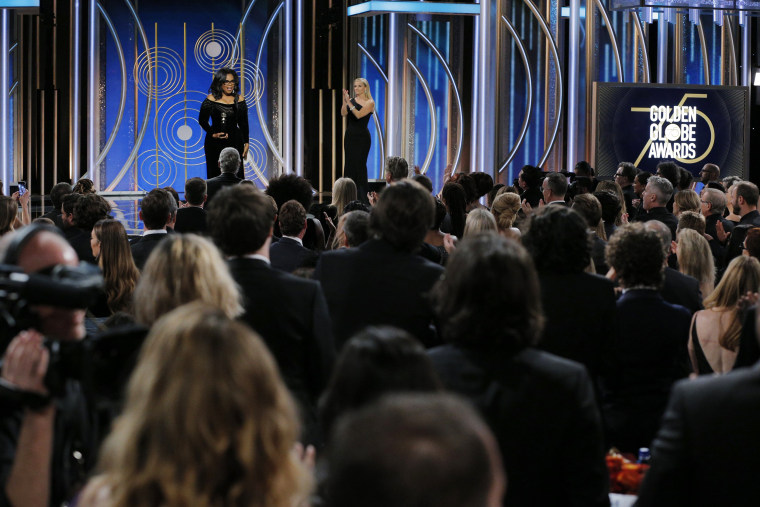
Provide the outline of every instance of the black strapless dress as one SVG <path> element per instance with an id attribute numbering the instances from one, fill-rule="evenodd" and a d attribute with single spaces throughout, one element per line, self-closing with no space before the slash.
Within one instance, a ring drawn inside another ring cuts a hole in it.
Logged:
<path id="1" fill-rule="evenodd" d="M 222 150 L 227 147 L 234 147 L 239 153 L 242 160 L 243 145 L 248 142 L 249 136 L 248 113 L 245 100 L 232 104 L 227 104 L 207 99 L 206 98 L 201 105 L 198 121 L 206 133 L 204 144 L 207 166 L 207 179 L 220 175 L 220 169 L 218 165 L 219 156 Z M 215 133 L 226 132 L 229 138 L 221 139 L 212 137 Z M 242 168 L 237 175 L 242 177 Z"/>
<path id="2" fill-rule="evenodd" d="M 357 187 L 358 198 L 364 202 L 366 199 L 366 194 L 368 190 L 367 161 L 371 145 L 371 137 L 368 128 L 368 124 L 372 113 L 371 113 L 357 120 L 352 111 L 347 114 L 348 123 L 344 138 L 344 176 L 352 179 L 355 183 Z M 351 104 L 355 106 L 357 110 L 361 110 L 362 106 L 354 99 L 351 99 Z"/>

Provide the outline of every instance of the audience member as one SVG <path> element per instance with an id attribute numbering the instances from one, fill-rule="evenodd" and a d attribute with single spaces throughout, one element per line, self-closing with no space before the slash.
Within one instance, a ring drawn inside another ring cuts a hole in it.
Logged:
<path id="1" fill-rule="evenodd" d="M 727 176 L 722 179 L 722 183 L 726 190 L 727 193 L 729 189 L 733 186 L 733 185 L 742 181 L 740 177 L 736 176 Z"/>
<path id="2" fill-rule="evenodd" d="M 242 179 L 237 175 L 242 165 L 240 154 L 235 147 L 226 147 L 220 152 L 218 164 L 221 172 L 218 176 L 206 180 L 207 188 L 207 201 L 210 202 L 219 191 L 224 187 L 239 184 Z"/>
<path id="3" fill-rule="evenodd" d="M 171 186 L 170 186 L 163 187 L 163 191 L 164 190 L 170 194 L 173 198 L 175 202 L 175 207 L 179 208 L 181 203 L 180 200 L 178 192 Z"/>
<path id="4" fill-rule="evenodd" d="M 354 200 L 356 201 L 352 201 L 345 205 L 343 212 L 344 214 L 353 211 L 364 211 L 368 213 L 371 211 L 371 207 L 359 200 Z"/>
<path id="5" fill-rule="evenodd" d="M 457 183 L 449 182 L 443 186 L 440 197 L 447 210 L 447 214 L 441 226 L 441 231 L 447 233 L 451 234 L 458 238 L 462 238 L 466 221 L 467 207 L 467 197 L 464 188 Z"/>
<path id="6" fill-rule="evenodd" d="M 478 199 L 482 198 L 488 194 L 494 186 L 494 182 L 492 176 L 484 172 L 479 172 L 471 172 L 470 175 L 475 182 L 477 190 Z"/>
<path id="7" fill-rule="evenodd" d="M 307 228 L 306 211 L 298 201 L 292 200 L 286 202 L 279 207 L 278 221 L 282 237 L 275 243 L 271 244 L 269 254 L 271 266 L 276 269 L 290 273 L 301 267 L 307 266 L 314 267 L 318 257 L 317 253 L 304 247 L 302 240 Z"/>
<path id="8" fill-rule="evenodd" d="M 621 187 L 624 197 L 624 203 L 626 211 L 632 219 L 633 209 L 634 209 L 632 201 L 637 198 L 633 184 L 636 176 L 639 172 L 635 165 L 629 162 L 619 162 L 615 175 L 615 180 Z"/>
<path id="9" fill-rule="evenodd" d="M 742 244 L 748 230 L 753 227 L 760 226 L 760 213 L 757 209 L 759 195 L 758 188 L 754 183 L 743 181 L 735 185 L 734 196 L 732 203 L 733 212 L 741 218 L 738 224 L 734 229 L 730 236 L 723 263 L 726 265 L 734 258 L 742 254 Z M 724 239 L 727 235 L 722 228 L 722 222 L 719 226 L 716 222 L 716 230 L 719 240 Z"/>
<path id="10" fill-rule="evenodd" d="M 416 174 L 412 176 L 413 180 L 421 185 L 432 194 L 434 190 L 432 180 L 427 176 L 423 174 Z"/>
<path id="11" fill-rule="evenodd" d="M 432 310 L 426 294 L 442 273 L 441 267 L 414 254 L 420 246 L 434 220 L 435 209 L 433 197 L 420 185 L 412 181 L 403 181 L 385 188 L 370 215 L 370 230 L 375 237 L 356 248 L 336 250 L 323 253 L 313 276 L 321 282 L 332 318 L 333 332 L 338 349 L 355 333 L 368 325 L 391 325 L 403 329 L 428 346 L 435 344 L 438 340 L 432 327 Z M 357 297 L 361 298 L 361 304 L 357 304 Z"/>
<path id="12" fill-rule="evenodd" d="M 602 218 L 602 208 L 598 199 L 593 194 L 582 194 L 575 197 L 572 205 L 572 209 L 578 212 L 585 219 L 589 229 L 593 234 L 593 241 L 591 253 L 591 257 L 594 265 L 594 272 L 604 276 L 609 269 L 605 260 L 606 235 Z"/>
<path id="13" fill-rule="evenodd" d="M 700 181 L 706 185 L 711 182 L 720 182 L 720 169 L 717 165 L 710 163 L 706 163 L 702 168 L 700 172 Z"/>
<path id="14" fill-rule="evenodd" d="M 407 161 L 404 158 L 396 156 L 391 156 L 386 159 L 385 174 L 385 180 L 388 185 L 398 182 L 409 177 L 409 170 Z"/>
<path id="15" fill-rule="evenodd" d="M 706 228 L 706 222 L 704 216 L 696 212 L 690 211 L 685 211 L 680 214 L 677 229 L 677 237 L 682 230 L 690 229 L 695 231 L 704 237 Z"/>
<path id="16" fill-rule="evenodd" d="M 521 237 L 521 231 L 513 225 L 520 211 L 521 203 L 519 195 L 511 192 L 505 192 L 495 198 L 491 207 L 491 211 L 496 221 L 499 234 L 507 238 L 517 240 Z"/>
<path id="17" fill-rule="evenodd" d="M 591 261 L 591 238 L 586 221 L 578 212 L 564 206 L 546 206 L 531 218 L 528 230 L 522 235 L 522 241 L 532 258 L 539 276 L 542 304 L 546 317 L 546 323 L 538 347 L 552 353 L 584 364 L 593 378 L 599 373 L 602 348 L 614 337 L 616 314 L 615 306 L 614 283 L 602 277 L 585 272 Z"/>
<path id="18" fill-rule="evenodd" d="M 62 205 L 62 198 L 66 195 L 70 194 L 74 191 L 70 183 L 64 182 L 60 182 L 53 186 L 50 193 L 50 197 L 53 208 L 52 210 L 42 215 L 41 218 L 49 218 L 61 229 L 63 229 L 61 205 Z"/>
<path id="19" fill-rule="evenodd" d="M 370 239 L 369 228 L 369 220 L 370 214 L 365 211 L 361 211 L 357 210 L 346 213 L 341 218 L 341 224 L 339 224 L 339 229 L 342 225 L 342 242 L 337 248 L 354 248 L 359 246 Z"/>
<path id="20" fill-rule="evenodd" d="M 494 201 L 499 194 L 504 192 L 500 192 L 502 188 L 506 188 L 505 184 L 500 183 L 496 183 L 488 193 L 486 197 L 486 206 L 490 209 Z"/>
<path id="21" fill-rule="evenodd" d="M 81 231 L 75 226 L 74 217 L 74 209 L 76 204 L 81 197 L 81 195 L 76 193 L 71 193 L 62 197 L 61 202 L 61 219 L 63 226 L 63 230 L 64 236 L 67 240 L 81 233 Z"/>
<path id="22" fill-rule="evenodd" d="M 497 225 L 495 219 L 491 213 L 485 209 L 473 209 L 467 216 L 463 237 L 489 232 L 497 233 L 498 231 Z"/>
<path id="23" fill-rule="evenodd" d="M 91 239 L 92 252 L 103 274 L 104 282 L 104 297 L 98 306 L 90 309 L 95 317 L 106 317 L 118 312 L 132 313 L 133 293 L 139 279 L 139 271 L 134 263 L 127 235 L 123 226 L 119 221 L 112 219 L 105 219 L 97 222 L 93 227 Z"/>
<path id="24" fill-rule="evenodd" d="M 467 206 L 466 211 L 468 212 L 473 209 L 480 207 L 478 200 L 478 190 L 475 181 L 471 175 L 463 172 L 458 172 L 453 175 L 450 181 L 461 185 L 465 192 Z"/>
<path id="25" fill-rule="evenodd" d="M 316 402 L 329 377 L 334 355 L 330 321 L 324 296 L 319 284 L 272 268 L 269 261 L 270 245 L 275 214 L 268 197 L 256 189 L 238 185 L 222 190 L 218 199 L 209 204 L 209 226 L 213 240 L 228 259 L 229 271 L 243 293 L 245 312 L 241 318 L 263 338 L 276 360 L 285 382 L 299 404 L 307 441 L 314 441 L 316 430 Z"/>
<path id="26" fill-rule="evenodd" d="M 167 238 L 167 227 L 171 228 L 175 224 L 177 210 L 172 196 L 163 189 L 153 189 L 144 196 L 140 205 L 139 217 L 144 225 L 143 235 L 131 242 L 131 249 L 136 266 L 142 271 L 151 253 L 159 244 Z"/>
<path id="27" fill-rule="evenodd" d="M 86 506 L 111 505 L 236 505 L 291 507 L 308 498 L 310 479 L 293 451 L 298 433 L 298 425 L 293 404 L 280 378 L 274 361 L 259 338 L 245 326 L 231 320 L 221 311 L 198 302 L 179 307 L 156 322 L 143 347 L 135 370 L 130 380 L 124 410 L 104 444 L 99 463 L 99 474 L 90 481 L 80 504 Z"/>
<path id="28" fill-rule="evenodd" d="M 209 240 L 193 234 L 183 235 L 175 234 L 158 243 L 145 264 L 142 274 L 135 290 L 134 299 L 135 320 L 146 327 L 151 327 L 159 318 L 181 305 L 194 301 L 200 301 L 213 308 L 217 308 L 231 318 L 236 317 L 243 313 L 242 300 L 237 284 L 231 275 L 219 252 Z M 165 191 L 157 190 L 167 196 Z"/>
<path id="29" fill-rule="evenodd" d="M 97 193 L 97 189 L 95 189 L 94 183 L 91 179 L 85 178 L 80 178 L 75 185 L 72 192 L 82 195 L 93 194 Z"/>
<path id="30" fill-rule="evenodd" d="M 536 208 L 539 206 L 539 202 L 543 199 L 543 195 L 541 187 L 542 172 L 540 168 L 528 165 L 525 165 L 521 170 L 518 177 L 518 183 L 521 190 L 521 199 L 529 204 L 531 208 Z"/>
<path id="31" fill-rule="evenodd" d="M 754 257 L 760 259 L 760 227 L 754 227 L 749 229 L 745 238 L 744 242 L 742 246 L 743 250 L 742 255 Z"/>
<path id="32" fill-rule="evenodd" d="M 617 228 L 616 222 L 622 211 L 622 205 L 620 200 L 615 193 L 608 191 L 597 191 L 592 194 L 599 202 L 601 207 L 604 232 L 604 239 L 605 241 L 609 240 Z"/>
<path id="33" fill-rule="evenodd" d="M 749 292 L 756 293 L 760 288 L 760 263 L 754 258 L 740 255 L 731 262 L 719 284 L 705 299 L 705 310 L 696 312 L 692 320 L 688 348 L 693 371 L 700 375 L 715 373 L 726 373 L 732 369 L 738 352 L 742 327 L 741 313 L 739 307 L 740 298 Z"/>
<path id="34" fill-rule="evenodd" d="M 79 260 L 92 263 L 96 263 L 90 244 L 91 240 L 91 232 L 96 222 L 109 218 L 109 214 L 111 210 L 109 203 L 102 197 L 93 192 L 82 195 L 76 202 L 74 206 L 74 222 L 79 232 L 67 239 L 77 253 Z"/>
<path id="35" fill-rule="evenodd" d="M 345 344 L 337 361 L 328 385 L 319 403 L 320 425 L 325 437 L 329 437 L 336 422 L 346 413 L 360 409 L 390 393 L 409 392 L 434 392 L 442 389 L 440 382 L 424 349 L 416 339 L 402 330 L 390 327 L 370 327 L 358 333 Z"/>
<path id="36" fill-rule="evenodd" d="M 685 168 L 679 166 L 679 177 L 678 190 L 690 190 L 693 183 L 694 178 L 691 172 Z"/>
<path id="37" fill-rule="evenodd" d="M 205 180 L 198 177 L 188 179 L 185 183 L 185 197 L 187 205 L 178 209 L 174 226 L 174 230 L 179 233 L 190 233 L 205 234 L 207 226 L 206 212 L 203 206 L 207 199 L 207 184 Z"/>
<path id="38" fill-rule="evenodd" d="M 286 202 L 290 200 L 296 200 L 308 211 L 311 207 L 313 196 L 313 188 L 307 179 L 293 174 L 284 174 L 271 180 L 266 190 L 266 194 L 274 198 L 278 209 Z M 320 221 L 307 213 L 307 229 L 302 240 L 304 247 L 320 253 L 326 247 L 326 236 Z M 274 235 L 280 236 L 279 224 L 275 223 Z"/>
<path id="39" fill-rule="evenodd" d="M 760 483 L 757 479 L 760 469 L 760 463 L 756 458 L 759 451 L 756 429 L 760 423 L 760 413 L 757 409 L 758 389 L 760 385 L 760 369 L 753 367 L 720 377 L 705 377 L 692 381 L 681 381 L 673 387 L 661 427 L 652 447 L 652 461 L 639 493 L 638 503 L 641 507 L 683 505 L 754 505 L 760 497 Z"/>
<path id="40" fill-rule="evenodd" d="M 653 175 L 646 171 L 640 171 L 634 179 L 633 185 L 635 196 L 632 202 L 634 208 L 632 212 L 629 212 L 629 221 L 636 219 L 639 213 L 643 212 L 641 204 L 641 198 L 649 178 Z"/>
<path id="41" fill-rule="evenodd" d="M 642 195 L 642 208 L 645 212 L 637 214 L 636 221 L 643 222 L 648 222 L 654 220 L 659 221 L 667 225 L 671 232 L 671 239 L 675 240 L 677 224 L 677 219 L 670 210 L 666 208 L 666 204 L 670 201 L 673 191 L 673 187 L 668 179 L 658 176 L 653 176 L 648 179 L 646 187 Z"/>
<path id="42" fill-rule="evenodd" d="M 692 314 L 697 311 L 703 308 L 702 302 L 703 296 L 700 289 L 699 281 L 693 277 L 681 273 L 677 270 L 666 265 L 664 273 L 664 282 L 660 293 L 666 302 L 682 306 L 688 309 Z M 645 223 L 645 227 L 649 230 L 656 233 L 660 240 L 663 251 L 666 258 L 674 253 L 674 249 L 675 242 L 671 239 L 670 230 L 666 224 L 656 220 Z"/>
<path id="43" fill-rule="evenodd" d="M 665 206 L 668 211 L 672 213 L 673 196 L 675 191 L 679 190 L 680 172 L 680 166 L 671 161 L 663 161 L 657 164 L 656 175 L 669 181 L 672 187 L 671 196 Z"/>
<path id="44" fill-rule="evenodd" d="M 680 272 L 686 275 L 693 277 L 699 281 L 700 291 L 703 296 L 707 296 L 713 291 L 715 282 L 715 266 L 709 244 L 702 234 L 690 229 L 679 230 L 676 246 L 676 253 Z"/>
<path id="45" fill-rule="evenodd" d="M 674 195 L 673 214 L 677 217 L 679 217 L 681 212 L 688 211 L 700 212 L 701 208 L 701 200 L 698 194 L 693 190 L 688 189 L 686 190 L 680 190 Z"/>
<path id="46" fill-rule="evenodd" d="M 345 212 L 344 209 L 347 204 L 353 201 L 357 200 L 357 188 L 355 182 L 350 178 L 338 178 L 333 185 L 332 200 L 331 205 L 336 208 L 338 217 L 342 216 Z"/>
<path id="47" fill-rule="evenodd" d="M 517 243 L 491 234 L 464 239 L 450 257 L 445 274 L 434 291 L 434 302 L 444 338 L 448 344 L 428 352 L 445 386 L 471 400 L 487 421 L 499 443 L 510 485 L 504 505 L 608 505 L 607 480 L 600 420 L 594 397 L 593 387 L 585 368 L 578 364 L 532 348 L 541 335 L 543 319 L 538 280 L 529 253 Z M 572 457 L 573 466 L 556 456 L 557 448 Z M 575 213 L 564 207 L 546 207 L 560 214 Z"/>
<path id="48" fill-rule="evenodd" d="M 566 177 L 562 174 L 557 172 L 551 172 L 547 174 L 542 183 L 543 202 L 547 205 L 566 205 L 565 199 L 565 195 L 567 192 L 568 185 Z"/>
<path id="49" fill-rule="evenodd" d="M 598 183 L 595 192 L 605 191 L 614 194 L 618 200 L 620 208 L 614 219 L 615 226 L 618 227 L 623 224 L 623 214 L 629 213 L 625 206 L 625 196 L 619 184 L 614 181 L 603 180 Z"/>
<path id="50" fill-rule="evenodd" d="M 328 454 L 330 505 L 334 507 L 419 507 L 424 506 L 447 507 L 500 507 L 506 487 L 503 466 L 492 434 L 469 405 L 449 395 L 406 395 L 392 396 L 348 416 L 337 425 Z M 510 477 L 510 488 L 517 487 Z"/>
<path id="51" fill-rule="evenodd" d="M 723 217 L 727 204 L 727 197 L 725 193 L 719 190 L 712 188 L 705 188 L 702 192 L 700 201 L 701 205 L 700 212 L 705 218 L 705 231 L 719 274 L 722 273 L 726 266 L 724 263 L 725 249 L 725 238 L 733 231 L 735 224 Z M 722 224 L 723 236 L 723 240 L 719 239 L 717 228 L 718 221 Z"/>
<path id="52" fill-rule="evenodd" d="M 649 447 L 656 433 L 672 383 L 686 374 L 686 351 L 683 344 L 687 341 L 691 314 L 686 308 L 666 302 L 660 294 L 666 263 L 665 253 L 658 235 L 640 223 L 622 226 L 610 240 L 607 247 L 607 260 L 624 292 L 617 302 L 616 336 L 605 350 L 604 370 L 602 376 L 602 412 L 605 420 L 607 443 L 625 452 L 635 452 L 642 447 Z"/>
<path id="53" fill-rule="evenodd" d="M 18 202 L 11 197 L 0 195 L 0 236 L 3 236 L 15 230 L 15 225 L 18 212 Z"/>

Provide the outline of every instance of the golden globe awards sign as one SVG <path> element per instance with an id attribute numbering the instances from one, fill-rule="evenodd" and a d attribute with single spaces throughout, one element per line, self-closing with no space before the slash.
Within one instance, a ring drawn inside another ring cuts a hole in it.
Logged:
<path id="1" fill-rule="evenodd" d="M 661 160 L 672 160 L 689 170 L 697 177 L 704 163 L 714 163 L 720 167 L 722 176 L 734 175 L 747 177 L 749 122 L 749 89 L 742 87 L 607 83 L 594 83 L 592 139 L 594 156 L 591 161 L 599 176 L 613 176 L 620 161 L 632 162 L 641 169 L 653 172 Z"/>

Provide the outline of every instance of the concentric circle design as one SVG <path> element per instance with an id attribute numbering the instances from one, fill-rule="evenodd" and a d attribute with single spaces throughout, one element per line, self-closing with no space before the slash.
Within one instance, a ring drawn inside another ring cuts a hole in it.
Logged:
<path id="1" fill-rule="evenodd" d="M 233 64 L 232 60 L 235 46 L 235 38 L 233 34 L 227 31 L 218 29 L 213 29 L 201 34 L 196 41 L 194 49 L 194 56 L 197 64 L 205 71 L 213 72 L 220 68 L 229 67 Z"/>
<path id="2" fill-rule="evenodd" d="M 159 150 L 157 155 L 156 150 L 149 150 L 141 153 L 137 158 L 138 170 L 138 190 L 149 191 L 155 188 L 175 185 L 177 174 L 177 169 L 175 163 L 163 153 Z"/>
<path id="3" fill-rule="evenodd" d="M 249 141 L 249 153 L 244 162 L 244 172 L 245 178 L 257 182 L 259 187 L 264 188 L 268 185 L 268 180 L 266 176 L 267 156 L 264 144 L 252 138 Z"/>
<path id="4" fill-rule="evenodd" d="M 207 94 L 197 91 L 180 92 L 168 97 L 161 103 L 157 112 L 157 122 L 155 128 L 156 143 L 163 154 L 177 164 L 183 166 L 206 165 L 204 146 L 205 133 L 198 123 L 197 118 L 202 103 Z"/>
<path id="5" fill-rule="evenodd" d="M 133 71 L 133 76 L 141 92 L 147 96 L 153 97 L 157 95 L 160 100 L 177 92 L 183 85 L 183 61 L 179 54 L 173 49 L 166 47 L 157 47 L 141 53 L 136 62 Z M 151 86 L 150 72 L 156 77 Z"/>
<path id="6" fill-rule="evenodd" d="M 237 72 L 239 76 L 242 76 L 241 90 L 243 93 L 249 108 L 252 108 L 260 100 L 264 93 L 265 83 L 264 74 L 256 64 L 250 60 L 244 59 L 236 62 L 231 68 Z"/>

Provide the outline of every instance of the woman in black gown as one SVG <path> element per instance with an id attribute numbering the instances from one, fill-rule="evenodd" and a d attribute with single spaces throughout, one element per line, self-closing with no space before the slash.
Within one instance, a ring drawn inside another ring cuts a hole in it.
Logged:
<path id="1" fill-rule="evenodd" d="M 244 162 L 249 146 L 249 133 L 247 105 L 243 96 L 239 95 L 240 89 L 238 74 L 233 70 L 228 68 L 223 68 L 216 71 L 207 97 L 201 105 L 198 121 L 206 133 L 204 145 L 207 167 L 207 179 L 220 175 L 220 169 L 218 163 L 220 152 L 227 147 L 235 147 Z"/>
<path id="2" fill-rule="evenodd" d="M 371 137 L 367 126 L 375 105 L 371 97 L 368 80 L 362 78 L 358 78 L 353 82 L 354 98 L 350 98 L 348 90 L 343 89 L 343 102 L 340 115 L 347 116 L 348 123 L 344 138 L 344 169 L 343 176 L 352 179 L 356 184 L 359 198 L 364 199 L 368 189 L 367 180 L 367 160 L 371 144 Z"/>

